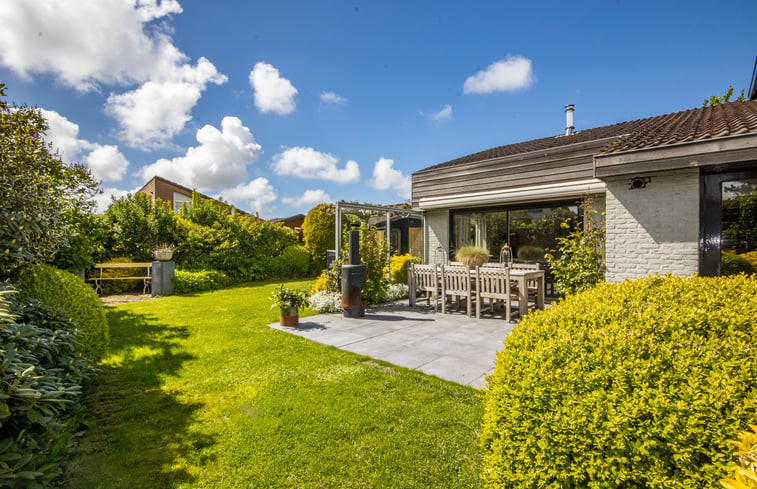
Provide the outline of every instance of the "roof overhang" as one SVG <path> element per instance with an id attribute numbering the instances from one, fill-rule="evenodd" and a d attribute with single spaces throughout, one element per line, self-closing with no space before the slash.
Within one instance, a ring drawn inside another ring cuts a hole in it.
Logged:
<path id="1" fill-rule="evenodd" d="M 601 178 L 651 172 L 673 170 L 698 167 L 720 165 L 739 162 L 757 160 L 757 133 L 745 134 L 698 141 L 674 144 L 661 147 L 650 148 L 598 155 L 594 156 L 594 177 Z"/>
<path id="2" fill-rule="evenodd" d="M 547 201 L 578 197 L 587 194 L 601 193 L 605 191 L 605 183 L 597 179 L 574 181 L 552 184 L 491 191 L 426 198 L 419 199 L 419 208 L 425 210 L 434 209 L 482 206 L 496 204 L 519 203 L 533 201 Z"/>

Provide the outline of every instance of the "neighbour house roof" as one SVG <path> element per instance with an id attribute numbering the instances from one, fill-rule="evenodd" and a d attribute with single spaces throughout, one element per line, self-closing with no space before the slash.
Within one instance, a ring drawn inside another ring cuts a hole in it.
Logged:
<path id="1" fill-rule="evenodd" d="M 425 168 L 415 173 L 422 173 L 468 163 L 472 163 L 557 148 L 574 144 L 601 140 L 609 138 L 613 140 L 601 149 L 598 154 L 604 154 L 662 146 L 757 132 L 757 101 L 741 101 L 700 108 L 578 131 L 570 135 L 560 135 L 496 147 Z"/>
<path id="2" fill-rule="evenodd" d="M 142 186 L 136 193 L 142 193 L 153 194 L 148 190 L 148 186 L 154 181 L 170 186 L 172 191 L 176 191 L 188 197 L 192 196 L 194 191 L 202 198 L 222 203 L 230 207 L 236 213 L 243 215 L 250 215 L 250 214 L 232 205 L 215 198 L 206 195 L 167 179 L 156 175 Z"/>

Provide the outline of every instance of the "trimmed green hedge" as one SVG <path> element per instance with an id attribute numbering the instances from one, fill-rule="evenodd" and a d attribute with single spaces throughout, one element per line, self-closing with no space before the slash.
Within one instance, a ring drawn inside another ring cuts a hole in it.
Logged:
<path id="1" fill-rule="evenodd" d="M 282 278 L 301 278 L 310 276 L 312 265 L 311 257 L 305 246 L 299 245 L 290 245 L 283 250 L 280 255 L 274 259 L 274 272 L 277 277 Z"/>
<path id="2" fill-rule="evenodd" d="M 230 279 L 222 272 L 211 270 L 190 271 L 180 270 L 176 270 L 174 277 L 174 291 L 177 293 L 194 293 L 218 289 L 230 283 Z"/>
<path id="3" fill-rule="evenodd" d="M 481 439 L 485 452 L 484 477 L 489 488 L 716 488 L 733 462 L 729 442 L 754 416 L 757 405 L 757 352 L 754 341 L 757 318 L 757 281 L 744 276 L 721 278 L 654 277 L 616 284 L 605 284 L 571 297 L 548 310 L 527 316 L 507 338 L 484 396 L 485 411 Z"/>
<path id="4" fill-rule="evenodd" d="M 84 356 L 94 361 L 99 360 L 107 350 L 109 342 L 109 328 L 101 302 L 99 298 L 92 288 L 75 275 L 48 265 L 34 265 L 23 271 L 19 276 L 18 285 L 19 291 L 22 297 L 28 299 L 36 299 L 52 307 L 59 307 L 68 313 L 77 328 L 82 330 L 86 335 L 82 338 Z"/>

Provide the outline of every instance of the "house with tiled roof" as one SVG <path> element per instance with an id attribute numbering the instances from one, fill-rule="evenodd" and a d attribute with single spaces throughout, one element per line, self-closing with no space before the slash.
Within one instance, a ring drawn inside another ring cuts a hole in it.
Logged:
<path id="1" fill-rule="evenodd" d="M 566 106 L 567 126 L 565 134 L 493 148 L 425 168 L 412 174 L 412 206 L 425 214 L 425 256 L 428 263 L 443 263 L 453 258 L 456 248 L 470 244 L 486 247 L 496 260 L 503 245 L 508 244 L 517 260 L 542 261 L 545 251 L 556 246 L 556 238 L 567 232 L 559 225 L 564 219 L 582 219 L 582 200 L 588 199 L 595 210 L 605 215 L 607 280 L 611 282 L 658 273 L 716 275 L 738 271 L 743 257 L 757 249 L 757 100 L 748 100 L 716 105 L 580 131 L 572 127 L 573 106 Z"/>
<path id="2" fill-rule="evenodd" d="M 194 192 L 204 199 L 217 201 L 229 206 L 232 213 L 244 215 L 248 213 L 228 204 L 222 202 L 182 185 L 159 176 L 154 176 L 140 189 L 136 192 L 147 195 L 152 200 L 153 206 L 158 200 L 168 205 L 170 209 L 177 213 L 184 204 L 190 205 L 192 201 L 192 196 Z"/>

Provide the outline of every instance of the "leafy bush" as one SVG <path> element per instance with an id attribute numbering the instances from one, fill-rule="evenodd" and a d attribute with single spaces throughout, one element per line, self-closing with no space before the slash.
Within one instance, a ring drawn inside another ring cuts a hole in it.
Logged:
<path id="1" fill-rule="evenodd" d="M 74 209 L 61 213 L 61 218 L 68 223 L 69 235 L 67 242 L 58 249 L 51 264 L 58 268 L 69 271 L 75 274 L 92 268 L 96 261 L 103 258 L 106 252 L 104 244 L 109 240 L 108 231 L 101 216 L 86 214 Z"/>
<path id="2" fill-rule="evenodd" d="M 737 449 L 735 454 L 739 460 L 739 465 L 732 468 L 730 477 L 721 481 L 721 485 L 726 489 L 757 489 L 757 426 L 751 425 L 749 430 L 741 432 L 738 437 L 738 441 L 733 442 Z"/>
<path id="3" fill-rule="evenodd" d="M 174 291 L 179 294 L 184 293 L 193 293 L 214 290 L 229 284 L 229 278 L 222 272 L 211 270 L 188 271 L 186 270 L 176 270 L 174 277 Z"/>
<path id="4" fill-rule="evenodd" d="M 567 220 L 560 225 L 567 230 L 574 226 L 574 230 L 567 236 L 557 238 L 558 248 L 556 253 L 552 252 L 547 253 L 545 257 L 552 271 L 555 286 L 560 293 L 567 294 L 574 294 L 587 289 L 604 280 L 605 272 L 604 251 L 606 230 L 603 223 L 596 218 L 591 199 L 587 198 L 580 204 L 584 210 L 585 222 L 582 229 L 579 224 Z"/>
<path id="5" fill-rule="evenodd" d="M 309 253 L 305 247 L 301 245 L 290 245 L 283 250 L 280 255 L 274 259 L 274 269 L 276 277 L 285 278 L 299 278 L 306 277 L 310 274 L 311 266 L 311 258 Z"/>
<path id="6" fill-rule="evenodd" d="M 109 230 L 111 239 L 109 245 L 112 255 L 119 256 L 128 256 L 139 262 L 152 261 L 151 251 L 158 245 L 167 242 L 179 242 L 182 237 L 174 214 L 165 203 L 158 201 L 154 206 L 151 197 L 141 193 L 137 193 L 114 200 L 105 212 L 104 220 Z"/>
<path id="7" fill-rule="evenodd" d="M 49 261 L 60 248 L 66 245 L 71 237 L 70 223 L 62 216 L 68 212 L 89 213 L 94 205 L 92 198 L 98 186 L 86 167 L 81 165 L 67 165 L 54 155 L 42 137 L 48 129 L 47 123 L 39 110 L 27 107 L 12 107 L 5 100 L 5 84 L 0 85 L 0 279 L 6 279 L 28 264 Z"/>
<path id="8" fill-rule="evenodd" d="M 178 223 L 183 239 L 178 242 L 176 263 L 189 268 L 211 269 L 224 272 L 235 282 L 267 279 L 275 275 L 276 261 L 271 259 L 276 257 L 287 247 L 297 242 L 297 233 L 280 225 L 261 220 L 253 216 L 245 215 L 219 214 L 219 219 L 209 226 L 195 222 L 187 217 L 179 217 Z M 199 200 L 197 205 L 209 205 L 207 200 Z M 200 216 L 207 217 L 206 212 Z"/>
<path id="9" fill-rule="evenodd" d="M 387 270 L 387 246 L 386 242 L 377 232 L 376 228 L 368 225 L 364 223 L 361 227 L 360 232 L 360 255 L 361 263 L 366 265 L 367 273 L 367 277 L 366 282 L 363 288 L 363 296 L 369 303 L 373 304 L 382 302 L 385 296 L 388 283 L 386 276 Z"/>
<path id="10" fill-rule="evenodd" d="M 335 247 L 335 225 L 336 221 L 335 212 L 335 208 L 333 204 L 320 204 L 309 211 L 305 218 L 302 226 L 303 238 L 305 245 L 313 260 L 316 270 L 321 270 L 325 268 L 326 264 L 326 251 Z"/>
<path id="11" fill-rule="evenodd" d="M 527 316 L 506 339 L 484 397 L 485 411 L 481 439 L 485 452 L 484 475 L 489 487 L 550 488 L 713 488 L 729 466 L 729 441 L 753 416 L 757 398 L 757 357 L 753 341 L 757 316 L 757 281 L 746 277 L 694 278 L 656 276 L 617 284 L 600 284 L 596 288 L 568 298 L 556 306 Z"/>
<path id="12" fill-rule="evenodd" d="M 402 255 L 393 255 L 390 259 L 390 275 L 392 284 L 408 284 L 408 269 L 411 263 L 421 263 L 421 259 L 410 254 L 406 254 Z"/>
<path id="13" fill-rule="evenodd" d="M 36 299 L 50 307 L 63 309 L 69 314 L 74 326 L 84 332 L 82 339 L 83 354 L 94 361 L 100 359 L 107 349 L 109 342 L 109 328 L 100 299 L 91 287 L 73 274 L 60 270 L 48 265 L 34 265 L 24 270 L 19 277 L 18 286 L 21 297 L 25 299 Z"/>
<path id="14" fill-rule="evenodd" d="M 61 473 L 60 464 L 71 448 L 78 424 L 77 415 L 81 409 L 82 384 L 92 376 L 91 362 L 81 355 L 78 341 L 84 334 L 71 328 L 68 316 L 63 310 L 50 308 L 36 301 L 25 303 L 10 300 L 7 291 L 0 292 L 0 350 L 3 360 L 0 364 L 0 474 L 0 486 L 10 488 L 52 487 L 54 481 Z"/>
<path id="15" fill-rule="evenodd" d="M 319 313 L 342 312 L 342 294 L 339 292 L 329 292 L 325 290 L 318 291 L 310 296 L 309 303 L 310 307 L 315 311 Z"/>

